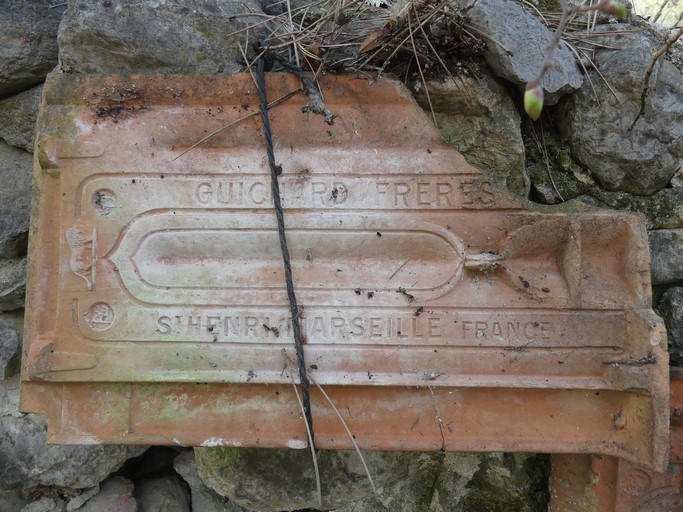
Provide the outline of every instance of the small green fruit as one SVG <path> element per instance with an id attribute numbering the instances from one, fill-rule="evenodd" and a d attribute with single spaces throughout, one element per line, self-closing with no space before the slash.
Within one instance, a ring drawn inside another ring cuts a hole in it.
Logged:
<path id="1" fill-rule="evenodd" d="M 543 88 L 535 81 L 528 84 L 524 95 L 524 108 L 529 117 L 535 121 L 539 119 L 543 108 L 544 98 Z"/>
<path id="2" fill-rule="evenodd" d="M 621 2 L 614 0 L 602 0 L 598 6 L 599 10 L 605 14 L 617 16 L 615 17 L 619 18 L 625 18 L 627 13 L 626 8 Z"/>

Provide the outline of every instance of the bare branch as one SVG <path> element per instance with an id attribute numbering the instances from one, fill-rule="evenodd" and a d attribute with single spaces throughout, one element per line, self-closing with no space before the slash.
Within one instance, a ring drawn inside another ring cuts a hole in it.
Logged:
<path id="1" fill-rule="evenodd" d="M 546 72 L 552 69 L 554 52 L 561 40 L 567 24 L 576 14 L 594 11 L 599 11 L 619 17 L 624 17 L 626 12 L 625 8 L 622 4 L 615 0 L 601 0 L 597 5 L 579 5 L 577 6 L 569 5 L 567 0 L 558 0 L 562 9 L 560 19 L 553 35 L 545 50 L 545 58 L 536 78 L 527 84 L 524 97 L 524 102 L 525 110 L 530 117 L 535 120 L 539 119 L 543 104 L 544 95 L 543 90 L 543 80 Z"/>
<path id="2" fill-rule="evenodd" d="M 629 128 L 631 132 L 636 123 L 642 115 L 644 113 L 646 97 L 649 90 L 649 82 L 656 63 L 659 58 L 664 55 L 683 34 L 683 28 L 682 28 L 670 37 L 658 51 L 653 54 L 651 61 L 644 78 L 644 83 L 640 99 L 640 108 L 634 120 Z"/>

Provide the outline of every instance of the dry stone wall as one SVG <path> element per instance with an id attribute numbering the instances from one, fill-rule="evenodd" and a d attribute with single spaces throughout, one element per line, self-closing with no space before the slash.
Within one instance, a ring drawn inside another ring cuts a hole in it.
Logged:
<path id="1" fill-rule="evenodd" d="M 18 376 L 23 313 L 34 127 L 44 76 L 50 71 L 76 73 L 232 73 L 240 70 L 237 39 L 230 35 L 252 23 L 262 6 L 254 0 L 141 1 L 71 0 L 66 4 L 53 0 L 10 0 L 0 3 L 0 283 L 0 510 L 7 512 L 143 510 L 202 511 L 292 510 L 313 507 L 310 472 L 303 452 L 204 448 L 195 450 L 132 446 L 46 446 L 44 417 L 18 413 Z M 610 207 L 644 213 L 648 221 L 656 305 L 668 328 L 672 363 L 683 365 L 683 70 L 680 45 L 657 64 L 643 117 L 629 130 L 638 108 L 639 92 L 648 58 L 662 40 L 645 26 L 613 25 L 598 30 L 628 30 L 628 36 L 609 36 L 594 59 L 615 93 L 591 70 L 586 78 L 564 44 L 557 52 L 554 70 L 548 75 L 549 115 L 543 118 L 543 128 L 520 115 L 518 86 L 533 77 L 550 33 L 538 20 L 511 0 L 480 0 L 470 20 L 500 43 L 488 45 L 477 71 L 462 76 L 459 84 L 435 80 L 429 84 L 436 120 L 445 138 L 500 185 L 537 203 L 557 204 L 572 200 L 596 207 Z M 374 453 L 367 456 L 382 488 L 373 495 L 351 453 L 334 452 L 320 454 L 326 486 L 322 491 L 329 509 L 346 512 L 489 511 L 539 512 L 547 508 L 547 456 L 530 454 Z M 424 89 L 413 83 L 417 99 L 427 108 Z"/>

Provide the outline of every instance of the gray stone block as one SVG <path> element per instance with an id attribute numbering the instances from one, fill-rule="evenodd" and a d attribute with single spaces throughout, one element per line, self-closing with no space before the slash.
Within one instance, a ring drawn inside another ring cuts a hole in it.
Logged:
<path id="1" fill-rule="evenodd" d="M 670 365 L 683 366 L 683 287 L 675 287 L 666 291 L 661 298 L 657 310 L 666 323 L 669 346 Z"/>
<path id="2" fill-rule="evenodd" d="M 0 311 L 11 311 L 23 308 L 26 284 L 26 280 L 27 264 L 26 257 L 18 259 L 4 260 L 0 259 Z"/>
<path id="3" fill-rule="evenodd" d="M 257 18 L 234 16 L 245 13 L 262 13 L 259 3 L 255 0 L 217 2 L 206 0 L 187 2 L 183 0 L 146 0 L 127 2 L 72 0 L 59 29 L 60 64 L 64 71 L 86 73 L 232 73 L 242 69 L 237 61 L 242 55 L 238 45 L 245 45 L 246 33 L 230 35 L 256 22 Z M 258 28 L 249 31 L 249 38 L 257 37 Z"/>
<path id="4" fill-rule="evenodd" d="M 646 31 L 637 31 L 619 36 L 606 36 L 599 38 L 600 43 L 617 49 L 599 48 L 594 57 L 602 75 L 590 72 L 595 92 L 588 86 L 570 97 L 560 110 L 560 117 L 557 124 L 569 141 L 574 158 L 589 170 L 604 188 L 611 191 L 623 191 L 640 196 L 652 195 L 666 187 L 683 162 L 683 69 L 664 58 L 659 60 L 652 75 L 644 114 L 630 131 L 639 109 L 644 75 L 653 55 L 663 43 Z M 609 30 L 634 30 L 630 25 L 608 25 Z M 605 80 L 610 84 L 617 96 L 613 95 Z"/>
<path id="5" fill-rule="evenodd" d="M 33 148 L 35 139 L 35 128 L 38 110 L 42 92 L 42 84 L 28 90 L 6 98 L 0 101 L 0 138 L 4 139 L 8 144 L 25 149 L 26 151 L 33 152 Z"/>
<path id="6" fill-rule="evenodd" d="M 652 284 L 658 285 L 683 281 L 683 229 L 672 229 L 668 230 L 653 230 L 648 233 L 649 243 L 651 255 L 651 264 Z"/>
<path id="7" fill-rule="evenodd" d="M 140 483 L 135 488 L 134 495 L 138 503 L 138 512 L 191 512 L 190 502 L 191 502 L 190 494 L 178 476 L 167 476 L 146 480 Z"/>
<path id="8" fill-rule="evenodd" d="M 0 97 L 24 90 L 43 81 L 48 72 L 57 64 L 58 49 L 57 44 L 57 32 L 61 17 L 66 7 L 64 6 L 52 7 L 57 3 L 52 0 L 4 0 L 0 5 Z"/>
<path id="9" fill-rule="evenodd" d="M 129 458 L 140 454 L 147 448 L 144 446 L 124 446 L 83 445 L 63 446 L 46 444 L 47 422 L 44 416 L 33 414 L 23 414 L 18 412 L 19 392 L 19 375 L 8 380 L 0 381 L 0 489 L 28 489 L 38 486 L 49 486 L 83 488 L 93 487 L 122 465 Z"/>
<path id="10" fill-rule="evenodd" d="M 6 379 L 15 374 L 18 373 L 19 367 L 21 335 L 21 323 L 23 319 L 22 311 L 9 313 L 0 314 L 0 380 Z"/>
<path id="11" fill-rule="evenodd" d="M 220 495 L 204 484 L 198 473 L 194 452 L 193 450 L 189 450 L 178 455 L 174 461 L 174 468 L 190 486 L 192 506 L 192 511 L 213 512 L 249 512 L 248 510 L 232 502 L 227 498 Z"/>
<path id="12" fill-rule="evenodd" d="M 467 14 L 471 24 L 491 37 L 484 40 L 486 45 L 485 59 L 495 75 L 521 86 L 536 79 L 545 60 L 545 48 L 553 35 L 541 22 L 518 3 L 511 0 L 459 0 L 459 6 L 464 7 L 474 3 L 474 7 Z M 581 87 L 583 80 L 583 76 L 570 49 L 562 41 L 554 52 L 552 69 L 547 72 L 542 83 L 545 93 L 544 102 L 549 105 L 556 104 L 560 97 Z"/>
<path id="13" fill-rule="evenodd" d="M 28 228 L 31 197 L 31 185 L 33 158 L 31 154 L 23 150 L 11 146 L 0 140 L 0 259 L 7 258 L 15 258 L 25 254 Z"/>
<path id="14" fill-rule="evenodd" d="M 479 77 L 461 76 L 455 84 L 452 80 L 440 81 L 431 81 L 427 84 L 438 127 L 444 138 L 460 152 L 470 164 L 481 169 L 497 184 L 524 198 L 529 194 L 529 180 L 525 171 L 525 151 L 521 133 L 521 121 L 520 116 L 513 102 L 502 85 L 487 73 L 483 72 Z M 422 86 L 416 93 L 416 97 L 421 106 L 429 113 L 430 106 Z"/>
<path id="15" fill-rule="evenodd" d="M 80 507 L 72 510 L 74 512 L 139 512 L 136 501 L 132 495 L 134 487 L 132 482 L 121 477 L 111 477 L 102 483 L 100 491 L 92 497 Z"/>

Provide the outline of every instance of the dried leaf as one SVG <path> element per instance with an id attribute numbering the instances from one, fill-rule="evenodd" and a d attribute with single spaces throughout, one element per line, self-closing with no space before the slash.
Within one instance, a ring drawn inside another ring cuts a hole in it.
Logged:
<path id="1" fill-rule="evenodd" d="M 359 53 L 362 54 L 372 50 L 380 46 L 384 41 L 386 39 L 387 33 L 384 29 L 378 29 L 369 34 L 366 38 L 361 44 L 359 49 Z"/>
<path id="2" fill-rule="evenodd" d="M 392 33 L 399 23 L 395 18 L 391 18 L 384 27 L 376 30 L 369 34 L 360 46 L 359 51 L 360 54 L 373 50 L 377 48 L 386 41 L 386 40 Z"/>

